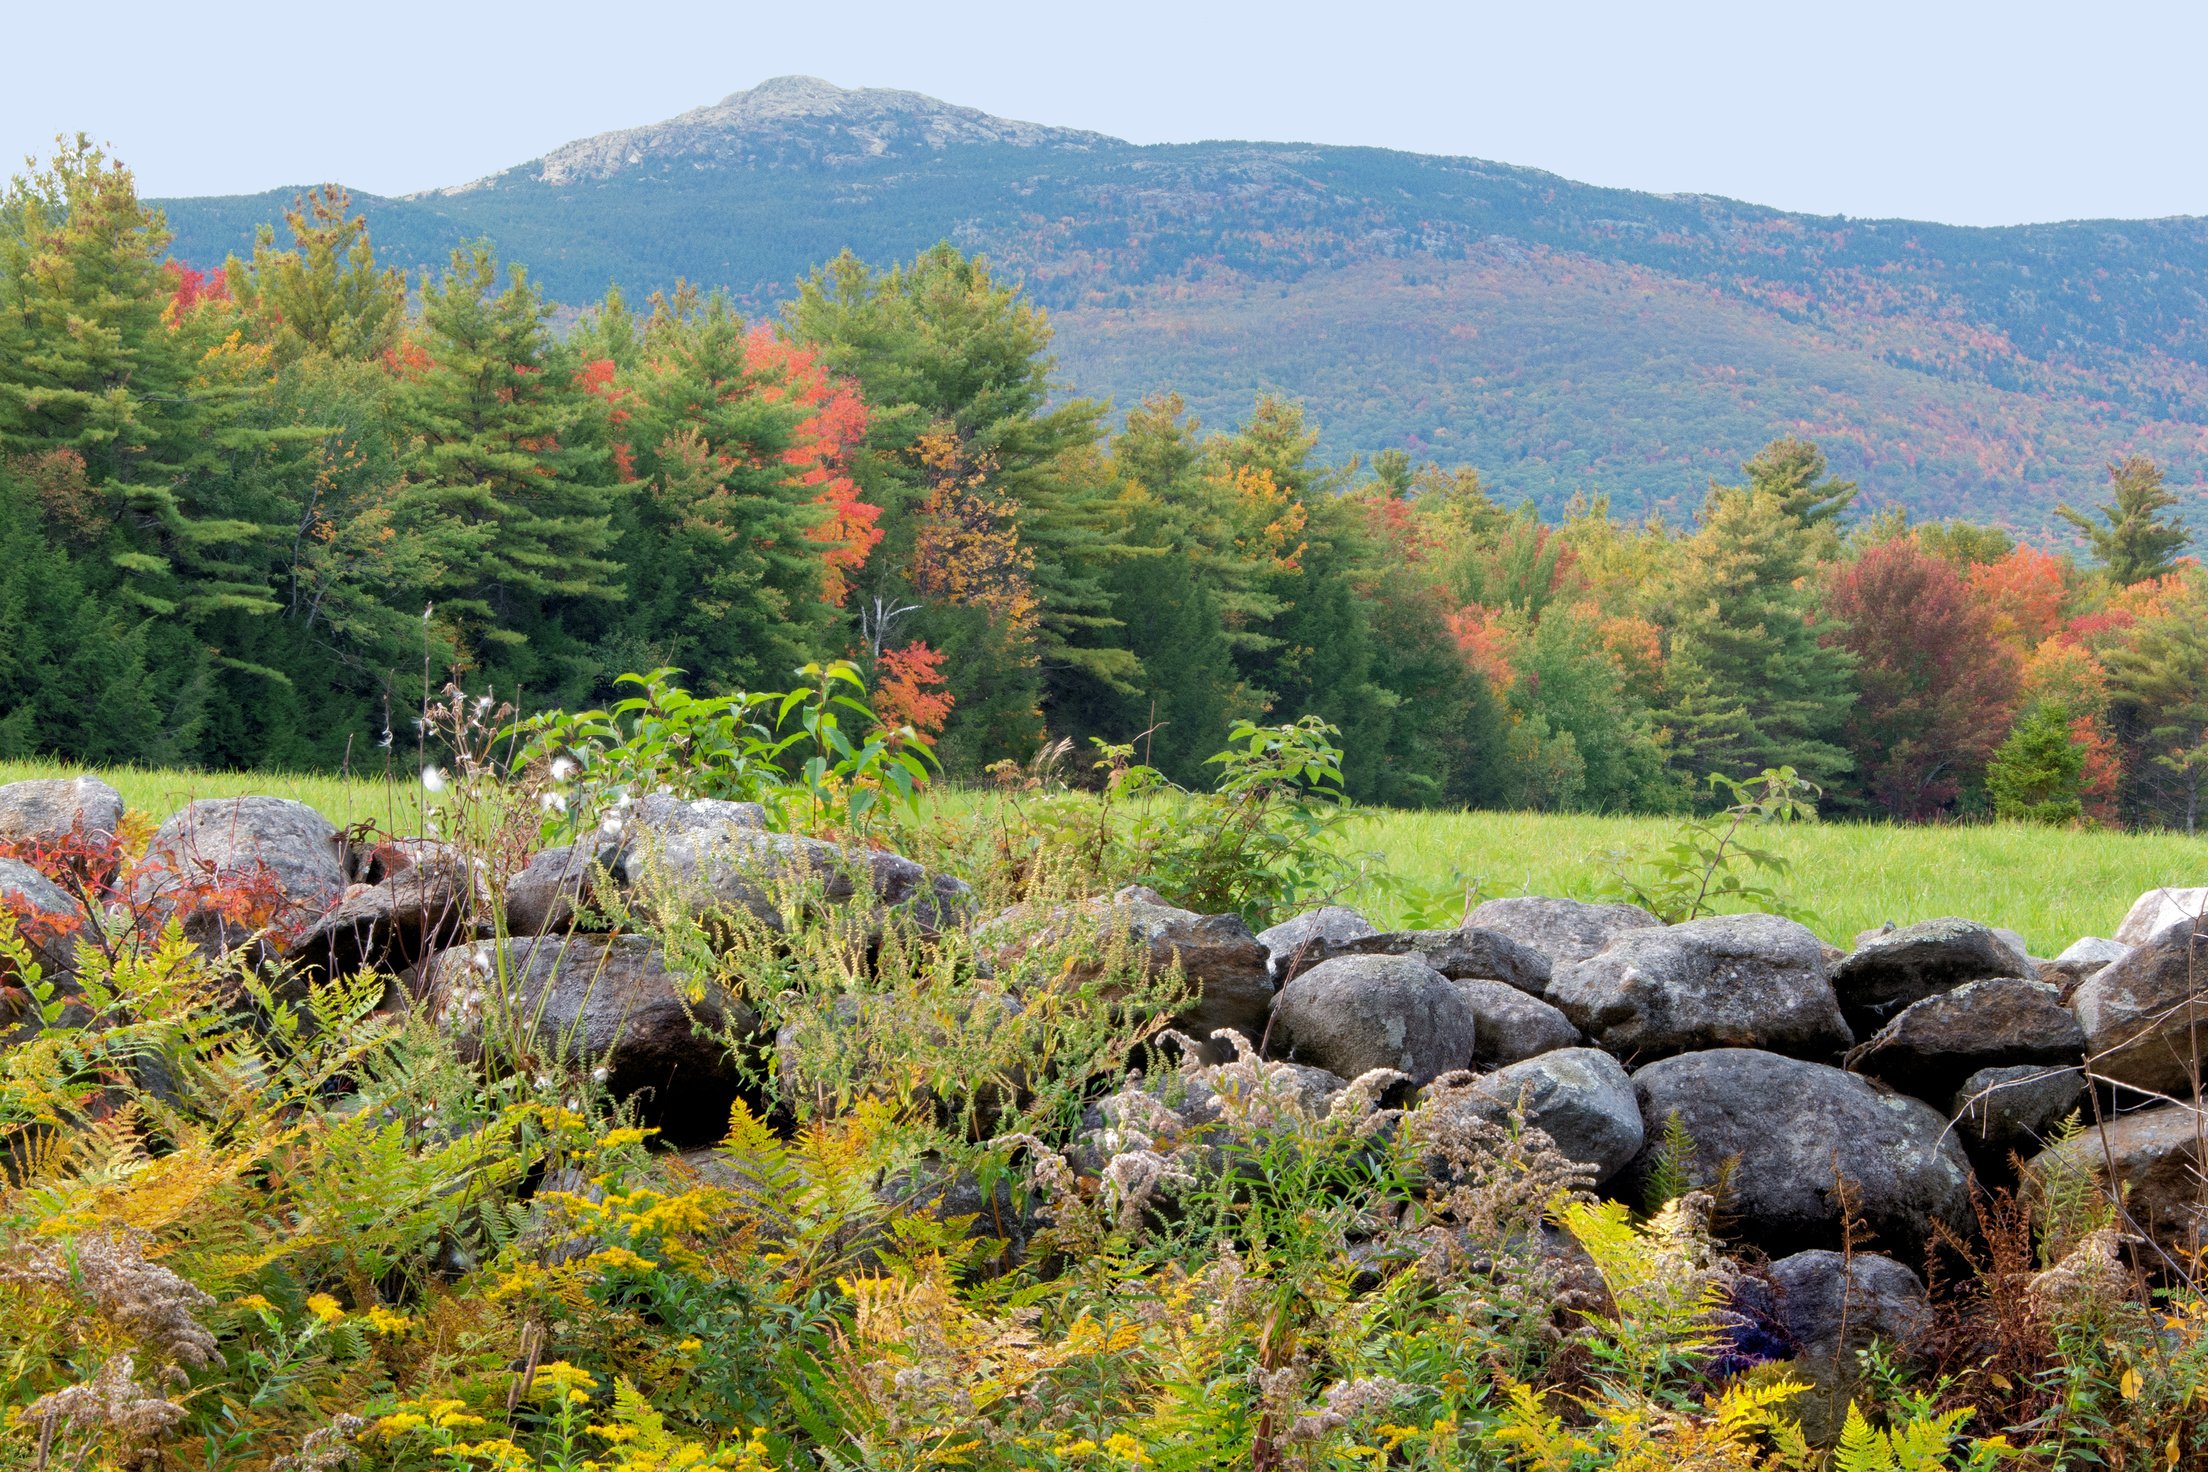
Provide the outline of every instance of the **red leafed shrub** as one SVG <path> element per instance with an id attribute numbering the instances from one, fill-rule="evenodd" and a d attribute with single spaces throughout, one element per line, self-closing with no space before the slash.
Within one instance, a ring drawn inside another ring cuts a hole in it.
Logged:
<path id="1" fill-rule="evenodd" d="M 886 726 L 908 725 L 925 735 L 934 735 L 941 730 L 954 704 L 954 697 L 944 686 L 941 668 L 945 656 L 922 641 L 882 652 L 872 699 L 877 718 Z"/>

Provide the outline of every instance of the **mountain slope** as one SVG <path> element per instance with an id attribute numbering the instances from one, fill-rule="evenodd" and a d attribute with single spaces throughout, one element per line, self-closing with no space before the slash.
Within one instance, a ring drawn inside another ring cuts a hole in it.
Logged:
<path id="1" fill-rule="evenodd" d="M 1531 169 L 1370 149 L 1235 142 L 1153 146 L 1001 119 L 915 95 L 785 77 L 660 124 L 583 140 L 487 179 L 402 200 L 364 201 L 383 254 L 414 266 L 436 263 L 457 241 L 484 234 L 565 302 L 587 302 L 616 279 L 632 294 L 688 279 L 727 287 L 753 311 L 770 310 L 807 268 L 845 248 L 882 262 L 946 238 L 989 254 L 1053 309 L 1065 377 L 1078 389 L 1119 399 L 1177 386 L 1210 421 L 1231 420 L 1264 388 L 1305 399 L 1336 454 L 1398 446 L 1478 465 L 1505 489 L 1554 504 L 1577 489 L 1608 493 L 1621 508 L 1691 504 L 1706 483 L 1783 430 L 1816 436 L 1875 499 L 2044 526 L 2056 500 L 2097 496 L 2108 457 L 2144 450 L 2191 483 L 2208 471 L 2208 219 L 2090 222 L 1992 229 L 1801 216 L 1710 197 L 1649 195 L 1582 185 Z M 277 215 L 289 194 L 166 202 L 180 257 L 204 264 L 246 246 L 254 224 Z"/>

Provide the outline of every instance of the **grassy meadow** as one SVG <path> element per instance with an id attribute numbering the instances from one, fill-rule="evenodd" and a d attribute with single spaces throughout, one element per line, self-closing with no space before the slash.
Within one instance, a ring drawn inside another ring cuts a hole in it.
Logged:
<path id="1" fill-rule="evenodd" d="M 2159 885 L 2208 883 L 2208 839 L 2169 832 L 2136 833 L 2050 829 L 2011 824 L 1907 827 L 1862 823 L 1818 823 L 1759 834 L 1755 841 L 1787 857 L 1792 871 L 1777 886 L 1786 899 L 1811 911 L 1813 929 L 1843 947 L 1862 929 L 1957 914 L 2014 929 L 2041 955 L 2052 955 L 2082 934 L 2110 935 L 2137 894 Z M 1604 855 L 1620 850 L 1631 859 L 1657 849 L 1677 830 L 1671 819 L 1514 812 L 1416 812 L 1369 808 L 1337 830 L 1344 849 L 1369 858 L 1367 872 L 1378 877 L 1361 892 L 1342 897 L 1382 924 L 1431 923 L 1471 900 L 1526 893 L 1596 898 L 1610 870 Z M 159 819 L 192 799 L 263 793 L 306 801 L 342 827 L 368 820 L 384 831 L 417 831 L 422 793 L 409 779 L 123 768 L 100 771 L 135 811 Z M 78 768 L 42 761 L 0 761 L 0 782 L 77 774 Z M 962 805 L 991 798 L 960 793 L 948 799 Z"/>

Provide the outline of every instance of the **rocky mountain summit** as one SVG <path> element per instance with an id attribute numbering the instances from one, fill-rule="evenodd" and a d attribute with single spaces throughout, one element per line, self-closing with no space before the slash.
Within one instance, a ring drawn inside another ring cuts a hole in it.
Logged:
<path id="1" fill-rule="evenodd" d="M 422 196 L 451 196 L 522 181 L 558 186 L 634 173 L 647 177 L 742 167 L 795 170 L 843 168 L 866 162 L 923 156 L 958 145 L 1081 150 L 1123 148 L 1130 146 L 1101 134 L 1004 119 L 909 91 L 880 88 L 848 89 L 808 76 L 783 76 L 664 121 L 579 139 L 508 171 Z"/>

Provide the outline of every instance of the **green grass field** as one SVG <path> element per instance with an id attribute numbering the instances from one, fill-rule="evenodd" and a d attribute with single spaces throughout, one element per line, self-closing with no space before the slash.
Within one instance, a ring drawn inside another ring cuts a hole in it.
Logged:
<path id="1" fill-rule="evenodd" d="M 1870 824 L 1830 823 L 1794 826 L 1758 839 L 1791 861 L 1791 873 L 1777 886 L 1790 901 L 1811 911 L 1819 934 L 1844 947 L 1863 928 L 1957 914 L 2018 930 L 2039 955 L 2052 955 L 2082 934 L 2109 935 L 2139 893 L 2162 884 L 2208 884 L 2208 839 L 2175 834 L 2052 830 L 2012 825 L 1912 828 Z M 1347 849 L 1379 856 L 1373 868 L 1402 882 L 1346 897 L 1384 926 L 1450 906 L 1470 887 L 1474 899 L 1527 893 L 1592 898 L 1608 873 L 1600 856 L 1611 849 L 1645 854 L 1672 836 L 1671 820 L 1522 813 L 1446 813 L 1373 810 L 1353 817 L 1339 832 Z M 387 831 L 417 831 L 421 792 L 417 784 L 308 775 L 119 769 L 99 773 L 121 791 L 131 808 L 159 818 L 191 799 L 259 793 L 305 800 L 341 826 L 367 820 Z M 0 782 L 76 773 L 60 763 L 0 761 Z"/>

